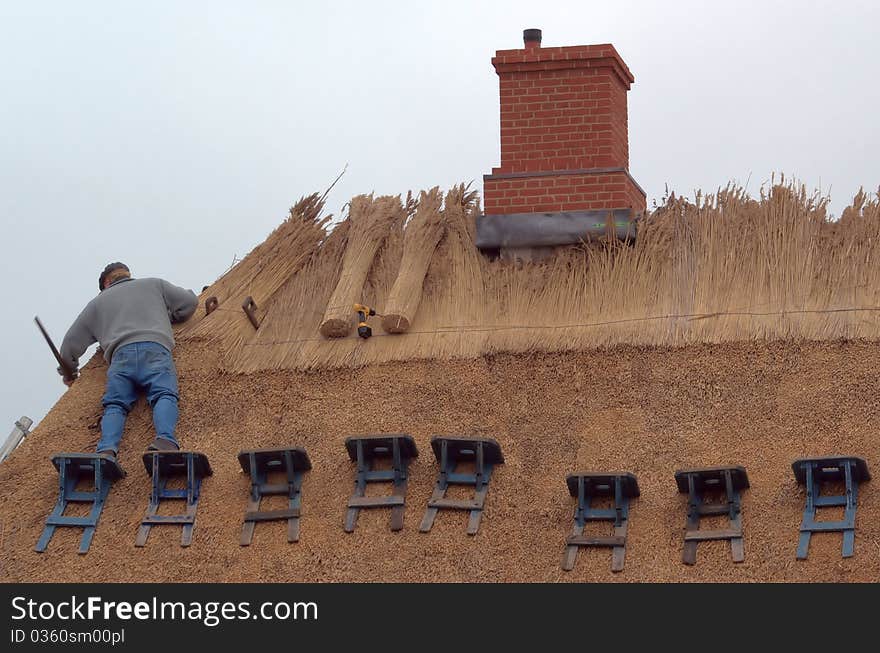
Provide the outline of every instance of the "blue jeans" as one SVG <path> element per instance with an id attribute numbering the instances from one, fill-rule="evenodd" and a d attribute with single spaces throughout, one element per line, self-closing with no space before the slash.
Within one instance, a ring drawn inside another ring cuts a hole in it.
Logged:
<path id="1" fill-rule="evenodd" d="M 178 391 L 177 374 L 170 351 L 160 344 L 153 342 L 134 342 L 115 349 L 108 371 L 106 389 L 102 402 L 105 410 L 100 424 L 102 433 L 96 450 L 118 452 L 127 416 L 137 399 L 139 390 L 143 390 L 152 409 L 153 421 L 157 437 L 166 439 L 177 445 L 175 430 L 178 419 Z"/>

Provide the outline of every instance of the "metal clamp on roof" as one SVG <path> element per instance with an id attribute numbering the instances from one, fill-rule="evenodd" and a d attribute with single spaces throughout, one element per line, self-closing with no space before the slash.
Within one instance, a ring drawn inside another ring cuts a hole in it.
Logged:
<path id="1" fill-rule="evenodd" d="M 391 507 L 391 531 L 402 530 L 404 522 L 407 476 L 409 464 L 418 454 L 413 438 L 406 434 L 381 434 L 347 438 L 345 442 L 346 449 L 351 460 L 357 463 L 357 471 L 354 495 L 349 499 L 344 528 L 349 533 L 354 531 L 360 509 Z M 366 485 L 371 482 L 393 482 L 393 494 L 389 496 L 366 497 Z M 372 468 L 375 462 L 382 459 L 391 459 L 391 470 L 377 470 Z"/>
<path id="2" fill-rule="evenodd" d="M 152 480 L 151 499 L 137 535 L 135 546 L 140 547 L 145 546 L 151 527 L 157 525 L 183 525 L 181 546 L 185 547 L 191 544 L 202 479 L 213 474 L 205 453 L 189 451 L 154 451 L 143 454 L 144 467 Z M 186 509 L 183 514 L 168 516 L 158 515 L 160 501 L 169 499 L 186 500 Z M 186 489 L 167 489 L 167 482 L 173 476 L 186 476 Z"/>
<path id="3" fill-rule="evenodd" d="M 259 329 L 260 324 L 256 316 L 257 306 L 255 302 L 251 296 L 247 296 L 242 304 L 242 308 L 244 311 L 255 330 Z"/>
<path id="4" fill-rule="evenodd" d="M 744 562 L 744 548 L 740 491 L 750 487 L 745 468 L 738 466 L 694 468 L 676 471 L 675 478 L 679 492 L 688 494 L 688 511 L 684 538 L 683 563 L 693 566 L 696 562 L 697 544 L 702 541 L 715 540 L 729 540 L 734 562 Z M 712 530 L 699 530 L 701 517 L 723 515 L 727 514 L 731 525 L 728 529 Z M 724 492 L 726 500 L 722 503 L 705 503 L 704 493 L 713 491 Z"/>
<path id="5" fill-rule="evenodd" d="M 89 550 L 103 507 L 112 483 L 124 477 L 125 473 L 114 458 L 106 454 L 60 453 L 52 457 L 52 462 L 59 473 L 59 497 L 54 509 L 46 520 L 44 530 L 35 548 L 36 553 L 45 551 L 56 527 L 78 527 L 84 529 L 80 542 L 79 553 L 84 554 Z M 71 502 L 92 504 L 89 515 L 85 517 L 64 516 L 65 509 Z M 94 490 L 88 491 L 79 491 L 75 489 L 80 480 L 92 477 Z"/>
<path id="6" fill-rule="evenodd" d="M 870 474 L 865 460 L 857 457 L 839 456 L 822 458 L 799 459 L 792 462 L 792 468 L 798 483 L 806 486 L 806 502 L 801 527 L 796 559 L 802 560 L 807 558 L 811 535 L 815 532 L 843 532 L 842 557 L 852 557 L 854 552 L 855 523 L 859 484 L 870 480 Z M 816 521 L 817 510 L 822 507 L 844 507 L 844 519 L 839 521 Z M 821 485 L 825 483 L 841 483 L 845 483 L 845 495 L 821 495 Z"/>
<path id="7" fill-rule="evenodd" d="M 309 458 L 304 448 L 288 448 L 247 450 L 239 453 L 238 460 L 242 469 L 251 477 L 251 494 L 245 515 L 240 542 L 241 546 L 249 546 L 252 541 L 256 522 L 263 521 L 288 520 L 288 543 L 297 542 L 299 538 L 299 522 L 301 507 L 301 489 L 303 472 L 312 469 Z M 288 495 L 289 508 L 285 510 L 260 511 L 259 508 L 262 497 L 272 495 Z M 269 473 L 277 471 L 285 473 L 287 483 L 271 484 L 267 481 Z"/>
<path id="8" fill-rule="evenodd" d="M 420 532 L 430 532 L 438 509 L 466 510 L 471 511 L 466 532 L 470 535 L 475 535 L 478 530 L 484 506 L 493 467 L 504 462 L 500 446 L 494 439 L 480 438 L 440 436 L 431 439 L 432 450 L 440 464 L 440 470 L 433 493 L 429 500 L 427 509 L 420 526 Z M 454 484 L 475 486 L 474 498 L 470 500 L 457 500 L 444 498 L 448 487 Z M 474 463 L 474 474 L 456 473 L 456 469 L 460 463 Z"/>
<path id="9" fill-rule="evenodd" d="M 570 494 L 578 499 L 578 505 L 575 512 L 573 531 L 566 541 L 566 547 L 561 565 L 563 570 L 568 571 L 573 569 L 578 551 L 580 547 L 612 547 L 612 559 L 611 570 L 615 572 L 622 571 L 624 567 L 629 507 L 630 499 L 640 496 L 636 476 L 627 472 L 581 472 L 567 476 L 566 481 Z M 584 536 L 583 531 L 588 521 L 612 521 L 614 524 L 612 537 L 600 537 Z M 593 497 L 612 496 L 615 505 L 610 509 L 598 509 L 591 506 Z"/>

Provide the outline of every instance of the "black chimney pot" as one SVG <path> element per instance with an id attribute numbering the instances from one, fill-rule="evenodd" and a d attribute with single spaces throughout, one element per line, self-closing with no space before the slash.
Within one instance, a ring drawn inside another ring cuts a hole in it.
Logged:
<path id="1" fill-rule="evenodd" d="M 542 37 L 542 31 L 539 29 L 525 29 L 523 32 L 523 37 L 524 43 L 534 42 L 541 43 Z"/>

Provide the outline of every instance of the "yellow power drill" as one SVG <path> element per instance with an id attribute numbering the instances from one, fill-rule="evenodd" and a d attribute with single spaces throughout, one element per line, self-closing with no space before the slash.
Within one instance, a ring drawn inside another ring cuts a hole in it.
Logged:
<path id="1" fill-rule="evenodd" d="M 371 337 L 372 333 L 372 329 L 367 323 L 368 317 L 378 315 L 379 317 L 383 317 L 376 313 L 375 309 L 362 304 L 354 303 L 354 309 L 358 315 L 359 322 L 357 331 L 359 336 L 364 339 Z"/>

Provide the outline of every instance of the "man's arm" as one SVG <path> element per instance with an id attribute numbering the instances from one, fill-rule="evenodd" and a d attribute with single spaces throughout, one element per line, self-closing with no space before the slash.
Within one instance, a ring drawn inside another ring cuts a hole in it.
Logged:
<path id="1" fill-rule="evenodd" d="M 97 341 L 89 324 L 91 312 L 91 306 L 87 306 L 76 319 L 64 337 L 60 350 L 61 357 L 70 367 L 72 373 L 75 379 L 78 372 L 79 359 L 88 347 Z M 59 373 L 63 375 L 63 371 L 59 367 Z"/>
<path id="2" fill-rule="evenodd" d="M 198 305 L 198 299 L 194 292 L 174 285 L 164 280 L 160 280 L 164 299 L 169 312 L 169 316 L 172 323 L 184 322 L 193 315 Z"/>

